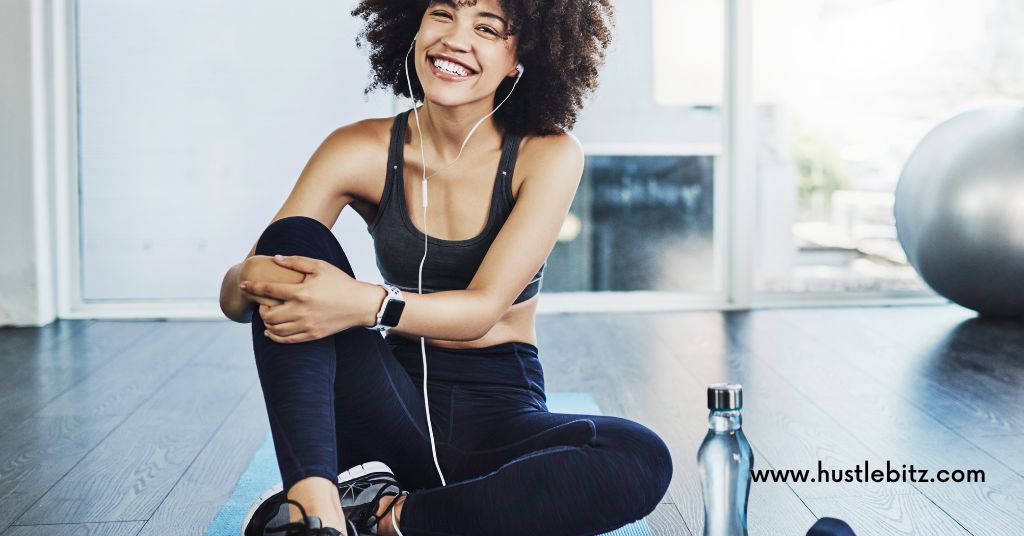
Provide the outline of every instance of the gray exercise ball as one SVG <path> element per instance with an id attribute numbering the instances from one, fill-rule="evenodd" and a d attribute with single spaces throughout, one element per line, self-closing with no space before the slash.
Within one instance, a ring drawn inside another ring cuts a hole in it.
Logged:
<path id="1" fill-rule="evenodd" d="M 910 263 L 933 290 L 959 304 L 990 317 L 1024 317 L 1024 105 L 1014 103 L 989 106 L 960 113 L 940 123 L 922 139 L 905 164 L 896 188 L 894 209 L 897 235 Z"/>

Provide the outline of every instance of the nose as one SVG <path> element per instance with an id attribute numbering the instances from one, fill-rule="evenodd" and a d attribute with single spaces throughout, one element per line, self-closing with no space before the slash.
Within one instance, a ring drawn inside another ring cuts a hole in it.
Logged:
<path id="1" fill-rule="evenodd" d="M 442 44 L 453 51 L 468 52 L 470 48 L 468 36 L 464 34 L 464 30 L 459 28 L 460 25 L 451 25 L 452 27 L 450 31 L 445 35 L 441 39 Z"/>

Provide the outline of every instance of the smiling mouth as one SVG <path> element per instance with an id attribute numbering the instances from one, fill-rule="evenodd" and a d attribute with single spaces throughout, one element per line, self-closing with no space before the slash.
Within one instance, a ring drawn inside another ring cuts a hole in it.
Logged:
<path id="1" fill-rule="evenodd" d="M 473 76 L 477 73 L 471 69 L 461 64 L 438 57 L 427 55 L 426 59 L 428 63 L 433 68 L 434 72 L 440 74 L 449 79 L 467 79 Z"/>

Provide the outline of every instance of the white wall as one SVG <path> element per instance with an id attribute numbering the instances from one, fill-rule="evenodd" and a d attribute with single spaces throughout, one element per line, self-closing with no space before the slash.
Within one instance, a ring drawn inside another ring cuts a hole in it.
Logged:
<path id="1" fill-rule="evenodd" d="M 0 215 L 0 326 L 42 325 L 54 320 L 55 314 L 53 265 L 52 261 L 50 171 L 48 164 L 51 146 L 45 126 L 50 113 L 46 104 L 48 83 L 43 65 L 49 49 L 43 25 L 45 4 L 42 0 L 4 0 L 0 5 Z"/>
<path id="2" fill-rule="evenodd" d="M 721 141 L 721 121 L 717 110 L 707 111 L 690 109 L 689 103 L 660 103 L 657 97 L 655 67 L 664 65 L 657 63 L 656 44 L 663 46 L 673 44 L 671 40 L 655 42 L 655 7 L 651 0 L 615 2 L 615 33 L 602 71 L 598 90 L 586 104 L 573 132 L 589 151 L 628 153 L 632 151 L 647 152 L 653 147 L 673 146 L 702 147 L 717 147 Z M 721 93 L 714 99 L 708 98 L 703 104 L 721 105 Z M 684 65 L 689 72 L 701 72 L 700 66 Z M 720 56 L 713 59 L 720 73 L 722 60 Z"/>
<path id="3" fill-rule="evenodd" d="M 0 325 L 43 326 L 59 314 L 71 318 L 112 317 L 197 316 L 196 302 L 206 302 L 214 312 L 221 278 L 228 267 L 241 259 L 284 200 L 313 150 L 332 129 L 360 117 L 392 115 L 395 103 L 387 94 L 364 97 L 366 53 L 353 45 L 359 22 L 348 14 L 355 1 L 308 0 L 302 3 L 219 1 L 176 5 L 152 1 L 91 0 L 75 13 L 75 0 L 6 0 L 0 3 L 0 215 Z M 358 278 L 371 281 L 379 279 L 364 222 L 351 210 L 345 210 L 334 230 L 348 250 Z M 80 42 L 74 29 L 81 22 Z"/>
<path id="4" fill-rule="evenodd" d="M 237 0 L 170 2 L 159 0 L 92 0 L 79 3 L 78 26 L 81 230 L 81 297 L 84 302 L 216 300 L 224 272 L 243 258 L 284 201 L 312 152 L 334 128 L 367 117 L 392 115 L 393 98 L 380 92 L 364 100 L 363 90 L 369 77 L 366 51 L 354 47 L 361 20 L 350 16 L 353 1 L 317 0 L 283 3 L 276 0 Z M 335 228 L 359 279 L 380 280 L 364 221 L 348 208 Z"/>

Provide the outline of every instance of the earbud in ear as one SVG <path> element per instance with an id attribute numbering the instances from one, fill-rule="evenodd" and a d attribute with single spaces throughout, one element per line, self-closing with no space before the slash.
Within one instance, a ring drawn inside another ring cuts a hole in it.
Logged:
<path id="1" fill-rule="evenodd" d="M 516 68 L 520 76 L 524 73 L 525 69 L 523 65 L 521 63 L 517 63 L 517 64 Z"/>

